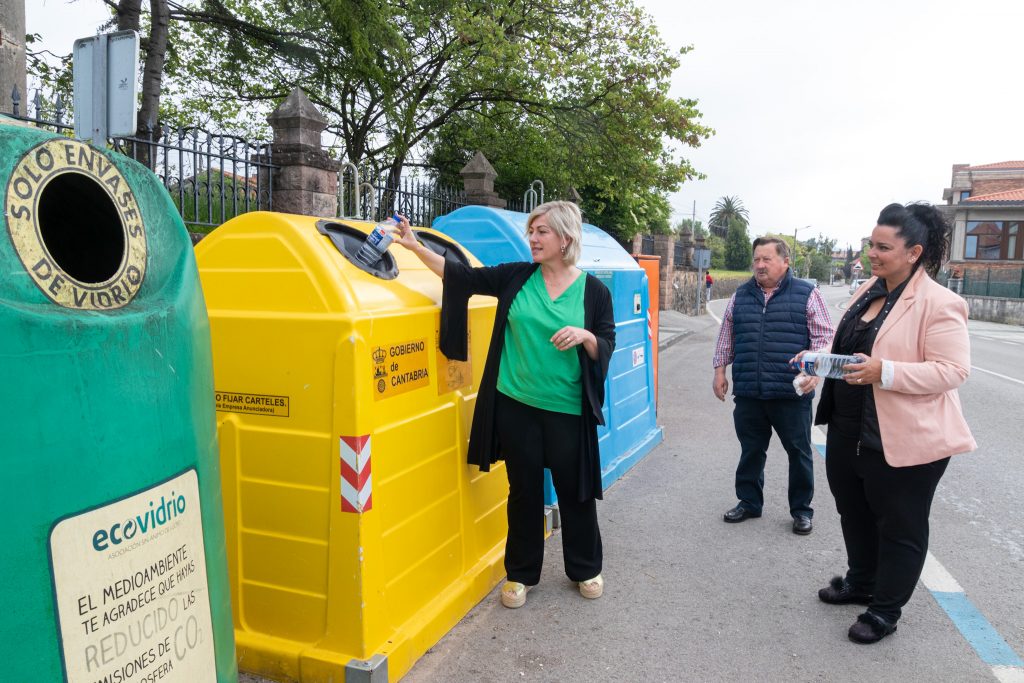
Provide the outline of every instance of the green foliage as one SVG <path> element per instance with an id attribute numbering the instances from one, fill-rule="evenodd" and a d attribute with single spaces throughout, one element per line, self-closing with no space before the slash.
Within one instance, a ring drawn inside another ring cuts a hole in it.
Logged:
<path id="1" fill-rule="evenodd" d="M 871 264 L 866 252 L 866 251 L 861 254 L 860 259 L 859 259 L 863 269 L 861 273 L 860 277 L 865 278 L 871 277 Z"/>
<path id="2" fill-rule="evenodd" d="M 711 251 L 711 270 L 724 270 L 726 266 L 725 254 L 726 248 L 725 240 L 717 235 L 712 234 L 705 237 L 705 244 Z"/>
<path id="3" fill-rule="evenodd" d="M 190 0 L 174 8 L 173 52 L 167 66 L 176 105 L 168 106 L 165 118 L 266 134 L 264 117 L 292 88 L 301 87 L 324 114 L 340 153 L 370 175 L 386 170 L 395 178 L 410 155 L 423 157 L 450 184 L 475 150 L 481 150 L 497 170 L 499 195 L 518 198 L 537 177 L 545 182 L 548 197 L 568 196 L 572 187 L 580 194 L 587 219 L 626 238 L 640 232 L 669 231 L 666 195 L 699 174 L 673 150 L 698 145 L 713 132 L 700 124 L 695 100 L 668 97 L 671 76 L 687 48 L 674 55 L 660 39 L 651 19 L 630 0 L 591 0 L 583 11 L 576 0 L 512 1 L 454 0 L 373 3 L 339 0 L 287 3 L 276 0 Z"/>
<path id="4" fill-rule="evenodd" d="M 255 209 L 258 189 L 253 182 L 228 173 L 215 169 L 196 175 L 168 188 L 172 201 L 179 211 L 184 222 L 190 231 L 205 233 L 233 217 Z"/>
<path id="5" fill-rule="evenodd" d="M 724 262 L 725 267 L 730 270 L 749 270 L 752 263 L 751 245 L 752 241 L 747 231 L 747 226 L 744 221 L 734 218 L 729 223 L 727 235 L 725 239 Z"/>
<path id="6" fill-rule="evenodd" d="M 803 243 L 804 253 L 804 264 L 801 273 L 807 273 L 806 277 L 811 277 L 825 282 L 829 281 L 832 270 L 832 252 L 835 248 L 836 240 L 827 238 L 820 233 L 817 239 L 813 238 Z"/>
<path id="7" fill-rule="evenodd" d="M 47 95 L 43 101 L 43 118 L 53 119 L 55 102 L 58 95 L 62 98 L 67 115 L 65 121 L 69 120 L 72 112 L 73 92 L 72 54 L 58 55 L 49 51 L 32 49 L 42 41 L 41 34 L 36 33 L 26 35 L 26 70 L 29 77 L 36 80 Z M 35 114 L 35 109 L 29 110 L 27 105 L 32 100 L 27 93 L 22 93 L 20 112 L 23 116 L 27 113 Z"/>
<path id="8" fill-rule="evenodd" d="M 709 225 L 712 232 L 726 238 L 732 221 L 740 221 L 744 226 L 748 225 L 749 215 L 741 200 L 735 196 L 724 196 L 718 200 L 711 214 Z"/>

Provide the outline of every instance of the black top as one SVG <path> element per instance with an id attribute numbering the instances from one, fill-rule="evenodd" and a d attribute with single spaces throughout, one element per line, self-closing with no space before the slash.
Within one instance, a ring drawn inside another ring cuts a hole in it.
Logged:
<path id="1" fill-rule="evenodd" d="M 514 298 L 540 264 L 521 262 L 507 263 L 492 267 L 471 268 L 446 257 L 444 275 L 439 345 L 442 352 L 451 360 L 466 360 L 467 353 L 468 300 L 474 293 L 498 297 L 493 330 L 473 416 L 467 461 L 488 472 L 491 463 L 504 459 L 495 427 L 495 405 L 497 378 L 509 312 Z M 605 379 L 615 343 L 615 326 L 610 292 L 600 280 L 586 273 L 584 300 L 584 327 L 596 336 L 598 348 L 598 360 L 591 360 L 581 343 L 577 348 L 583 386 L 580 441 L 582 457 L 579 473 L 578 500 L 602 499 L 601 468 L 596 426 L 605 423 L 602 412 Z"/>
<path id="2" fill-rule="evenodd" d="M 843 436 L 858 440 L 862 446 L 879 451 L 883 450 L 874 397 L 874 385 L 855 385 L 829 378 L 825 380 L 814 424 L 826 424 Z M 837 327 L 832 348 L 833 353 L 847 355 L 858 353 L 870 356 L 876 336 L 892 307 L 904 290 L 909 278 L 889 293 L 885 280 L 879 277 L 864 294 L 850 306 Z M 873 301 L 884 297 L 886 301 L 876 317 L 869 321 L 862 320 L 862 314 Z"/>

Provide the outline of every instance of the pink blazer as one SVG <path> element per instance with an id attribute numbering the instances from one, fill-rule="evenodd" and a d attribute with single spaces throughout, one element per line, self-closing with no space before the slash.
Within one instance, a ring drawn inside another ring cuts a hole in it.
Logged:
<path id="1" fill-rule="evenodd" d="M 968 377 L 970 370 L 970 344 L 967 328 L 968 306 L 961 297 L 934 281 L 920 268 L 910 281 L 883 323 L 873 344 L 872 357 L 893 361 L 895 373 L 892 389 L 886 390 L 877 385 L 873 389 L 885 459 L 894 468 L 928 463 L 952 455 L 976 450 L 977 445 L 963 416 L 957 389 Z M 874 277 L 859 288 L 851 300 L 851 304 L 875 282 Z"/>

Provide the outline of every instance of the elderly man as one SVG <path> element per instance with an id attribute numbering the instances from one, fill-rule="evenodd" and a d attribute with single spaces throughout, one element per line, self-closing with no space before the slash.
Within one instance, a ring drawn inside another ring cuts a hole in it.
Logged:
<path id="1" fill-rule="evenodd" d="M 741 450 L 735 481 L 738 504 L 723 515 L 726 522 L 737 523 L 762 514 L 764 473 L 768 447 L 773 428 L 789 457 L 789 501 L 793 533 L 804 535 L 812 532 L 813 462 L 810 439 L 812 396 L 819 378 L 809 377 L 804 380 L 799 396 L 793 384 L 797 372 L 787 364 L 801 349 L 821 350 L 830 345 L 834 330 L 827 307 L 817 287 L 794 276 L 789 267 L 789 246 L 778 237 L 761 237 L 753 241 L 753 277 L 739 288 L 727 304 L 713 359 L 714 371 L 713 392 L 718 399 L 724 401 L 729 387 L 725 366 L 733 365 L 734 423 Z"/>

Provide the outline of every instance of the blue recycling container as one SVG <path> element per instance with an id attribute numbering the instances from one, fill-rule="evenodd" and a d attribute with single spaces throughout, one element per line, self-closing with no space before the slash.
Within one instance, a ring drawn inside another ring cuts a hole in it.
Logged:
<path id="1" fill-rule="evenodd" d="M 663 431 L 656 422 L 651 333 L 648 322 L 649 295 L 647 274 L 607 232 L 584 222 L 579 267 L 602 280 L 612 294 L 616 329 L 616 348 L 612 356 L 606 381 L 604 409 L 605 425 L 598 428 L 603 487 L 606 489 L 663 440 Z M 431 227 L 452 237 L 486 265 L 533 260 L 525 234 L 527 214 L 479 206 L 468 206 L 436 219 Z M 545 476 L 545 504 L 552 505 L 556 499 L 550 475 Z"/>

